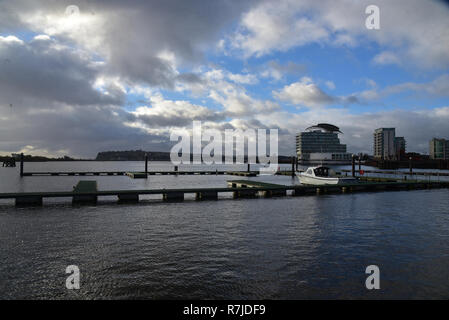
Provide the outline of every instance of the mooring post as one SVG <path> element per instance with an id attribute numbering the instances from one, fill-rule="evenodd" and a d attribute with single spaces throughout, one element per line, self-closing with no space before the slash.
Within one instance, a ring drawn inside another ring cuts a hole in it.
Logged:
<path id="1" fill-rule="evenodd" d="M 291 162 L 291 168 L 292 172 L 291 173 L 291 177 L 295 177 L 295 159 L 296 158 L 292 157 Z"/>
<path id="2" fill-rule="evenodd" d="M 248 158 L 247 169 L 248 174 L 250 171 L 250 163 Z"/>
<path id="3" fill-rule="evenodd" d="M 24 160 L 24 155 L 25 154 L 21 153 L 20 160 L 21 161 L 20 166 L 20 177 L 23 177 Z"/>
<path id="4" fill-rule="evenodd" d="M 177 164 L 174 168 L 174 170 L 176 173 L 177 176 L 178 172 L 178 167 Z"/>
<path id="5" fill-rule="evenodd" d="M 413 174 L 412 169 L 412 157 L 409 157 L 409 169 L 411 176 Z"/>
<path id="6" fill-rule="evenodd" d="M 355 177 L 355 156 L 353 153 L 352 158 L 352 177 Z"/>
<path id="7" fill-rule="evenodd" d="M 148 176 L 148 155 L 149 154 L 145 153 L 145 175 Z"/>
<path id="8" fill-rule="evenodd" d="M 358 158 L 358 167 L 360 173 L 361 170 L 361 155 L 359 155 Z"/>

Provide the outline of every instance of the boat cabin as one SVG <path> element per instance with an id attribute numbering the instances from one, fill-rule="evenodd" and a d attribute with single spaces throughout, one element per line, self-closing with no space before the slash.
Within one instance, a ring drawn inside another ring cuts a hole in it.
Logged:
<path id="1" fill-rule="evenodd" d="M 317 177 L 335 177 L 336 175 L 335 171 L 330 168 L 322 166 L 318 166 L 320 167 L 312 168 L 308 168 L 308 171 L 307 169 L 306 174 L 311 175 L 313 175 Z"/>

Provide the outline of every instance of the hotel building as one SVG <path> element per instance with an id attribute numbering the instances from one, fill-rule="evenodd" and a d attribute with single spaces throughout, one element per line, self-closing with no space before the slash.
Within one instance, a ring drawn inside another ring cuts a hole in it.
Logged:
<path id="1" fill-rule="evenodd" d="M 308 128 L 303 132 L 298 133 L 296 137 L 296 151 L 299 162 L 305 164 L 345 164 L 351 162 L 352 154 L 346 152 L 346 145 L 340 143 L 338 135 L 341 132 L 338 127 L 330 124 L 321 123 L 319 124 Z"/>

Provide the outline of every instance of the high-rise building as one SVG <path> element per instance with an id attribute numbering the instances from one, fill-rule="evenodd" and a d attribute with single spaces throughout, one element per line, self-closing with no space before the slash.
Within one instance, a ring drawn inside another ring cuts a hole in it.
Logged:
<path id="1" fill-rule="evenodd" d="M 333 125 L 324 123 L 319 124 L 308 128 L 303 132 L 298 133 L 296 137 L 296 151 L 299 161 L 305 163 L 347 163 L 351 161 L 352 154 L 346 152 L 346 145 L 340 143 L 338 133 L 342 133 L 339 128 Z"/>
<path id="2" fill-rule="evenodd" d="M 429 150 L 430 158 L 433 159 L 439 159 L 448 160 L 449 158 L 449 140 L 443 139 L 434 138 L 430 141 L 429 146 Z"/>
<path id="3" fill-rule="evenodd" d="M 395 128 L 379 128 L 374 131 L 374 157 L 385 160 L 392 160 L 396 158 L 395 143 Z"/>
<path id="4" fill-rule="evenodd" d="M 394 141 L 395 147 L 396 159 L 399 160 L 403 159 L 405 157 L 406 147 L 406 141 L 404 137 L 395 137 Z"/>

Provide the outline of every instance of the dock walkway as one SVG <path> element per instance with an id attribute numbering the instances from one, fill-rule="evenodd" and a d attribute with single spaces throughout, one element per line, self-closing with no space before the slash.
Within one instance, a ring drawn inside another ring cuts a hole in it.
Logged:
<path id="1" fill-rule="evenodd" d="M 162 195 L 163 201 L 183 201 L 185 194 L 195 194 L 197 200 L 201 200 L 218 199 L 218 193 L 232 193 L 234 198 L 242 198 L 255 197 L 259 194 L 265 197 L 278 196 L 286 196 L 288 191 L 293 196 L 339 193 L 361 192 L 384 191 L 407 190 L 438 188 L 449 188 L 449 182 L 402 181 L 391 182 L 387 181 L 377 182 L 368 182 L 340 185 L 281 185 L 259 182 L 243 180 L 228 180 L 228 187 L 214 188 L 188 188 L 166 189 L 122 190 L 114 190 L 102 191 L 96 190 L 96 181 L 91 181 L 87 184 L 82 181 L 75 187 L 73 191 L 51 192 L 0 193 L 0 199 L 15 199 L 16 205 L 43 205 L 43 198 L 72 198 L 72 203 L 96 203 L 98 197 L 111 196 L 116 196 L 119 202 L 138 202 L 141 195 Z"/>
<path id="2" fill-rule="evenodd" d="M 142 177 L 146 172 L 113 171 L 79 172 L 70 172 L 23 172 L 23 176 L 122 176 L 126 175 L 136 179 L 137 176 Z M 258 175 L 260 173 L 257 171 L 221 171 L 215 170 L 213 171 L 149 171 L 145 174 L 150 175 L 233 175 L 238 176 L 253 177 Z"/>

